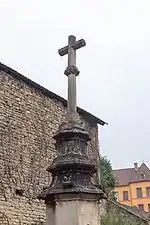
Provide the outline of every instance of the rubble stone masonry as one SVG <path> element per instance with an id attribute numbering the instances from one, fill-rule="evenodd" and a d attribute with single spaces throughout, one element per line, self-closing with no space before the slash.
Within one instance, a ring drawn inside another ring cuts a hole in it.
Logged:
<path id="1" fill-rule="evenodd" d="M 30 224 L 35 225 L 39 225 L 44 224 L 46 211 L 44 202 L 37 200 L 36 197 L 44 187 L 48 186 L 51 178 L 46 169 L 51 163 L 56 154 L 53 137 L 61 123 L 65 120 L 66 108 L 62 102 L 55 98 L 51 98 L 43 94 L 41 90 L 26 83 L 23 80 L 15 78 L 5 72 L 0 71 L 0 225 L 26 225 Z M 98 157 L 98 128 L 96 123 L 86 118 L 81 117 L 81 119 L 89 131 L 91 139 L 92 139 L 88 146 L 88 154 L 96 164 Z"/>

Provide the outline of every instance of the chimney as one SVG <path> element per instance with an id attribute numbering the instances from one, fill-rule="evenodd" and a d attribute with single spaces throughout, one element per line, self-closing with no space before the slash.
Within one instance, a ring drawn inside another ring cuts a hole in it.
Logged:
<path id="1" fill-rule="evenodd" d="M 137 172 L 138 168 L 138 163 L 136 161 L 134 164 L 134 168 Z"/>

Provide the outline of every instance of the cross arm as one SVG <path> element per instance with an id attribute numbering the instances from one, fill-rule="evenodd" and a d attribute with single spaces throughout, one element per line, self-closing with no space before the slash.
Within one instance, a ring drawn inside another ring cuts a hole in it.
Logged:
<path id="1" fill-rule="evenodd" d="M 85 46 L 86 46 L 86 43 L 84 39 L 82 39 L 78 41 L 72 46 L 74 50 L 76 50 Z"/>
<path id="2" fill-rule="evenodd" d="M 68 54 L 68 46 L 66 46 L 58 50 L 58 52 L 60 56 L 64 56 L 64 55 Z"/>
<path id="3" fill-rule="evenodd" d="M 84 39 L 82 39 L 76 42 L 76 43 L 71 46 L 74 50 L 76 50 L 85 46 L 86 46 L 86 43 Z M 60 56 L 64 56 L 64 55 L 68 54 L 68 46 L 66 46 L 58 50 L 58 52 Z"/>

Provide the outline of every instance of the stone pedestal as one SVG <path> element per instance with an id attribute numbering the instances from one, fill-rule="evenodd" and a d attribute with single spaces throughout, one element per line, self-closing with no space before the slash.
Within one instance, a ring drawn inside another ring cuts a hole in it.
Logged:
<path id="1" fill-rule="evenodd" d="M 79 122 L 69 122 L 61 126 L 58 132 L 54 137 L 56 141 L 56 147 L 58 155 L 54 160 L 52 164 L 47 170 L 52 173 L 52 181 L 49 187 L 42 192 L 38 197 L 45 200 L 47 210 L 46 225 L 100 225 L 99 214 L 99 200 L 103 197 L 103 193 L 99 186 L 95 186 L 92 182 L 92 176 L 97 170 L 93 162 L 88 158 L 87 149 L 87 143 L 90 139 L 88 133 L 84 128 Z"/>
<path id="2" fill-rule="evenodd" d="M 68 39 L 68 45 L 58 51 L 61 56 L 68 54 L 68 66 L 64 74 L 68 76 L 68 110 L 67 123 L 62 124 L 54 138 L 56 142 L 57 157 L 53 161 L 52 165 L 48 169 L 52 176 L 52 181 L 49 187 L 42 192 L 38 197 L 39 198 L 45 200 L 47 211 L 47 225 L 100 225 L 99 214 L 99 207 L 98 203 L 104 194 L 100 188 L 92 183 L 92 176 L 97 170 L 94 163 L 89 159 L 87 151 L 87 145 L 90 138 L 88 133 L 79 119 L 76 109 L 76 76 L 80 75 L 76 65 L 76 50 L 86 45 L 83 39 L 76 41 L 76 37 L 71 35 Z"/>
<path id="3" fill-rule="evenodd" d="M 99 225 L 100 222 L 99 217 L 99 208 L 98 199 L 96 196 L 84 194 L 70 194 L 72 195 L 66 194 L 68 195 L 61 195 L 57 196 L 57 197 L 53 203 L 51 202 L 47 203 L 46 208 L 47 206 L 47 220 L 46 225 L 67 225 L 65 224 L 72 225 Z"/>
<path id="4" fill-rule="evenodd" d="M 48 202 L 46 205 L 46 225 L 55 225 L 55 215 L 56 209 L 55 211 L 56 205 L 54 201 L 50 201 L 52 202 Z"/>

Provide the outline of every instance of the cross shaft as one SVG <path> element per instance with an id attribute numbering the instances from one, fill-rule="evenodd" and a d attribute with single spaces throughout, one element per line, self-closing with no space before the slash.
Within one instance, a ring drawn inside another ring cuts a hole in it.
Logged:
<path id="1" fill-rule="evenodd" d="M 68 66 L 65 71 L 65 75 L 69 76 L 68 77 L 68 117 L 69 117 L 68 119 L 72 121 L 76 120 L 77 116 L 76 109 L 76 76 L 79 75 L 79 72 L 76 66 L 76 50 L 81 48 L 85 46 L 86 44 L 85 40 L 83 39 L 76 41 L 76 37 L 72 35 L 71 34 L 68 38 L 68 46 L 66 46 L 58 50 L 59 55 L 62 56 L 68 54 Z"/>

